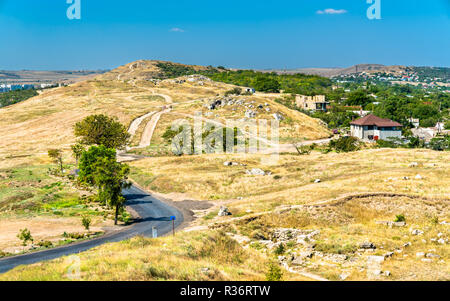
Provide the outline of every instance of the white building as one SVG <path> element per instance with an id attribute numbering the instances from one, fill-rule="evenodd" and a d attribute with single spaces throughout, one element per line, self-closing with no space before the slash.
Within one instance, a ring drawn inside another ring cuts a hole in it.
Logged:
<path id="1" fill-rule="evenodd" d="M 351 135 L 360 139 L 364 141 L 369 141 L 386 140 L 389 138 L 401 138 L 402 134 L 401 129 L 402 125 L 394 121 L 387 119 L 383 119 L 372 114 L 370 114 L 365 116 L 350 123 L 351 127 Z"/>

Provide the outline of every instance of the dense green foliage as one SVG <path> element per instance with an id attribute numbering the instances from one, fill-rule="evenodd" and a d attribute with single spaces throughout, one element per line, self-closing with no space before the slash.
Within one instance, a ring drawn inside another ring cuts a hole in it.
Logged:
<path id="1" fill-rule="evenodd" d="M 342 152 L 349 152 L 356 151 L 360 149 L 360 144 L 359 140 L 355 137 L 345 136 L 345 137 L 338 138 L 340 139 L 330 141 L 328 146 L 329 150 L 334 150 L 339 153 Z"/>
<path id="2" fill-rule="evenodd" d="M 263 92 L 278 92 L 282 90 L 286 93 L 290 93 L 308 95 L 314 95 L 324 93 L 327 91 L 331 91 L 331 80 L 323 77 L 303 74 L 281 75 L 274 73 L 266 73 L 249 70 L 244 70 L 232 71 L 228 70 L 223 72 L 208 72 L 204 74 L 212 79 L 212 80 L 240 86 L 251 87 L 255 88 L 255 90 Z"/>
<path id="3" fill-rule="evenodd" d="M 0 108 L 3 107 L 7 106 L 26 100 L 37 95 L 38 95 L 37 91 L 33 89 L 30 89 L 26 90 L 20 90 L 5 92 L 0 93 Z"/>
<path id="4" fill-rule="evenodd" d="M 80 183 L 97 187 L 99 191 L 98 195 L 100 202 L 115 208 L 115 224 L 117 224 L 119 214 L 122 213 L 125 200 L 122 194 L 122 189 L 129 187 L 127 180 L 130 170 L 129 166 L 116 161 L 116 153 L 115 149 L 107 148 L 103 145 L 98 146 L 92 146 L 82 154 L 80 161 L 80 171 L 78 180 Z"/>
<path id="5" fill-rule="evenodd" d="M 170 63 L 164 63 L 162 62 L 157 64 L 161 71 L 160 78 L 170 78 L 194 74 L 201 74 L 206 76 L 215 81 L 247 87 L 253 87 L 256 91 L 277 93 L 282 90 L 287 93 L 292 93 L 308 95 L 314 95 L 331 91 L 331 87 L 332 83 L 330 79 L 318 76 L 301 74 L 285 74 L 281 75 L 274 73 L 257 72 L 250 70 L 241 70 L 233 71 L 222 68 L 216 68 L 209 66 L 206 70 L 198 71 L 191 67 L 187 66 Z"/>
<path id="6" fill-rule="evenodd" d="M 99 146 L 94 146 L 90 147 L 87 151 L 83 152 L 80 159 L 79 166 L 80 170 L 78 180 L 81 183 L 91 185 L 95 185 L 95 177 L 94 172 L 95 174 L 96 163 L 104 158 L 111 159 L 116 159 L 116 150 L 108 148 L 102 145 Z"/>
<path id="7" fill-rule="evenodd" d="M 102 115 L 92 115 L 87 117 L 83 120 L 75 124 L 75 136 L 81 137 L 81 143 L 88 145 L 103 145 L 108 148 L 120 149 L 126 146 L 131 135 L 127 131 L 126 127 L 116 120 L 105 115 L 101 114 Z"/>

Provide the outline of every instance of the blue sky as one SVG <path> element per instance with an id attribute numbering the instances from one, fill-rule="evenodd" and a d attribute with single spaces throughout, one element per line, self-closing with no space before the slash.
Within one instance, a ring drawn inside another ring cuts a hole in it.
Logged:
<path id="1" fill-rule="evenodd" d="M 69 20 L 65 14 L 69 4 L 64 0 L 0 0 L 0 70 L 37 69 L 50 70 L 77 69 L 102 69 L 111 68 L 140 59 L 160 59 L 193 64 L 248 68 L 345 67 L 360 63 L 371 63 L 428 66 L 450 66 L 450 0 L 381 0 L 381 20 L 368 20 L 366 13 L 369 4 L 364 0 L 258 0 L 229 0 L 225 1 L 205 0 L 173 0 L 169 1 L 137 0 L 81 0 L 81 20 Z"/>

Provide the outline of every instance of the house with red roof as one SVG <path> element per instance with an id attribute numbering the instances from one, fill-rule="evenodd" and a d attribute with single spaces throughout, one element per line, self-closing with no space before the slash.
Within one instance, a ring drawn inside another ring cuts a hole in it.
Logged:
<path id="1" fill-rule="evenodd" d="M 389 119 L 384 119 L 376 116 L 372 114 L 369 114 L 350 123 L 351 129 L 351 135 L 360 139 L 364 141 L 369 141 L 386 140 L 389 138 L 401 138 L 402 134 L 401 130 L 402 126 L 400 123 L 393 121 Z"/>

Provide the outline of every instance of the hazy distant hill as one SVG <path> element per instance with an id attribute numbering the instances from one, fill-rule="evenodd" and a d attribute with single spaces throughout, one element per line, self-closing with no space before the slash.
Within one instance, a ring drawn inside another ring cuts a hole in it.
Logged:
<path id="1" fill-rule="evenodd" d="M 264 70 L 267 72 L 273 72 L 289 74 L 297 73 L 301 73 L 314 75 L 318 75 L 326 77 L 332 77 L 365 72 L 366 73 L 388 73 L 398 75 L 410 71 L 417 72 L 424 76 L 446 78 L 450 78 L 450 68 L 444 67 L 426 67 L 404 66 L 399 65 L 389 66 L 378 64 L 359 64 L 346 68 L 303 68 L 288 70 Z"/>
<path id="2" fill-rule="evenodd" d="M 33 84 L 42 83 L 65 82 L 70 83 L 75 82 L 80 80 L 84 80 L 89 78 L 106 72 L 102 70 L 92 71 L 33 71 L 29 70 L 13 71 L 6 71 L 0 70 L 0 83 L 17 84 Z"/>

